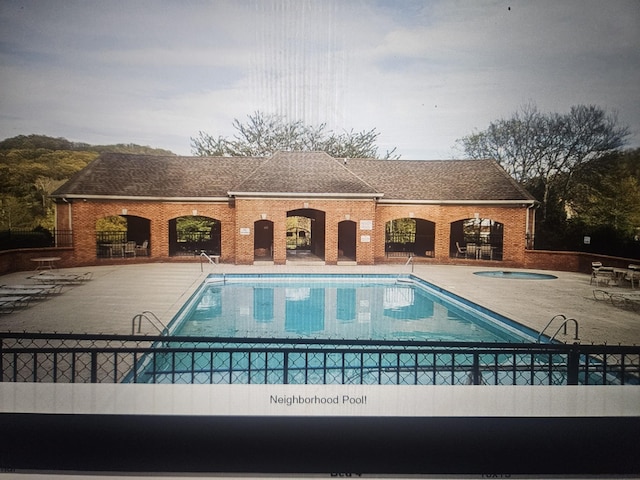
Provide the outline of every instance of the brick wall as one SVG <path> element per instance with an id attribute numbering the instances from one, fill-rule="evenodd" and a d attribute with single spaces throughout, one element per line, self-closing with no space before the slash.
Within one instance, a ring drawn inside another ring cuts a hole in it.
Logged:
<path id="1" fill-rule="evenodd" d="M 379 205 L 377 210 L 375 258 L 377 262 L 385 261 L 384 241 L 385 235 L 385 224 L 393 219 L 404 218 L 419 218 L 435 223 L 435 245 L 434 258 L 441 263 L 450 263 L 451 243 L 450 224 L 464 219 L 473 218 L 477 212 L 481 218 L 489 219 L 504 224 L 503 241 L 503 261 L 513 265 L 520 265 L 524 263 L 524 255 L 526 240 L 526 223 L 527 209 L 522 207 L 514 207 L 450 205 Z"/>
<path id="2" fill-rule="evenodd" d="M 427 220 L 435 224 L 435 247 L 433 261 L 441 263 L 460 263 L 461 259 L 450 259 L 451 235 L 451 223 L 468 218 L 473 218 L 476 213 L 482 218 L 487 218 L 503 224 L 503 265 L 525 266 L 527 208 L 520 206 L 449 205 L 396 205 L 378 204 L 372 199 L 347 199 L 237 198 L 233 206 L 226 202 L 196 203 L 133 201 L 74 201 L 70 206 L 64 203 L 58 204 L 58 228 L 67 228 L 70 220 L 74 231 L 74 261 L 78 264 L 96 263 L 96 220 L 107 216 L 124 215 L 141 217 L 149 220 L 151 259 L 169 259 L 169 221 L 182 216 L 198 215 L 213 218 L 221 222 L 221 262 L 251 265 L 254 261 L 254 238 L 256 221 L 265 220 L 273 223 L 273 261 L 277 264 L 286 264 L 286 224 L 287 212 L 302 210 L 309 216 L 315 217 L 314 226 L 316 239 L 324 235 L 324 258 L 326 264 L 336 264 L 338 260 L 338 223 L 345 220 L 354 222 L 356 227 L 356 260 L 359 265 L 370 265 L 387 261 L 385 254 L 385 223 L 400 218 L 413 218 Z"/>
<path id="3" fill-rule="evenodd" d="M 525 261 L 523 266 L 526 268 L 587 273 L 592 271 L 591 262 L 600 262 L 604 265 L 619 268 L 627 268 L 629 264 L 640 264 L 640 260 L 588 253 L 580 252 L 556 251 L 530 250 L 525 251 Z"/>
<path id="4" fill-rule="evenodd" d="M 360 220 L 374 220 L 375 205 L 372 200 L 343 200 L 309 199 L 305 200 L 297 199 L 237 199 L 235 207 L 236 213 L 236 264 L 252 264 L 254 260 L 254 249 L 253 245 L 255 222 L 262 220 L 267 220 L 273 222 L 273 260 L 275 264 L 286 264 L 286 223 L 287 213 L 296 210 L 304 210 L 317 217 L 314 221 L 319 226 L 313 225 L 311 230 L 320 228 L 324 222 L 325 245 L 324 256 L 326 264 L 336 264 L 338 260 L 338 222 L 348 220 L 355 222 L 358 226 L 356 233 L 356 253 L 358 263 L 365 265 L 373 263 L 373 242 L 361 242 Z M 245 232 L 250 234 L 241 234 L 241 228 Z M 371 236 L 373 232 L 367 232 Z"/>

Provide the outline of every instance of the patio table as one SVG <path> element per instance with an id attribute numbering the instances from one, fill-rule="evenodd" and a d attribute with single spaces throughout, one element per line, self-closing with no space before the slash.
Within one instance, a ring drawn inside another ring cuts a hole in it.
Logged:
<path id="1" fill-rule="evenodd" d="M 55 262 L 61 260 L 61 257 L 37 257 L 30 260 L 38 263 L 36 270 L 45 269 L 52 269 L 56 268 L 55 266 Z"/>

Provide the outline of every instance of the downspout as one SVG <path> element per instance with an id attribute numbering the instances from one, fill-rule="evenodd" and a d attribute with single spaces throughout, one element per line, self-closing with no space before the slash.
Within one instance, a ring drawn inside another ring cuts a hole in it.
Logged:
<path id="1" fill-rule="evenodd" d="M 67 204 L 68 212 L 68 228 L 69 230 L 73 230 L 72 225 L 72 211 L 71 202 L 68 201 L 66 197 L 62 197 L 62 200 Z M 57 224 L 57 208 L 56 206 L 56 226 Z"/>
<path id="2" fill-rule="evenodd" d="M 527 207 L 526 214 L 526 249 L 533 249 L 534 234 L 535 228 L 535 221 L 531 221 L 531 216 L 532 214 L 535 220 L 535 208 L 538 206 L 534 203 Z M 529 230 L 532 229 L 532 231 Z"/>

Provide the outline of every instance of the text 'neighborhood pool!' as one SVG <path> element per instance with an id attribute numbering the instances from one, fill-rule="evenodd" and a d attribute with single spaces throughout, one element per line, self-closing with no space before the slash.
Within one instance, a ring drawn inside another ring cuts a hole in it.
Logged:
<path id="1" fill-rule="evenodd" d="M 455 341 L 470 342 L 513 342 L 536 341 L 537 333 L 496 314 L 412 276 L 384 275 L 213 275 L 208 278 L 170 324 L 170 334 L 176 336 L 255 338 L 279 338 L 378 340 Z"/>

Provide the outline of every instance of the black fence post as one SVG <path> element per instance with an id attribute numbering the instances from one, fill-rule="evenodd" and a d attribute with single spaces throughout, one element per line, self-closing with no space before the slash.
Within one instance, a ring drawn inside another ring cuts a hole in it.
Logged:
<path id="1" fill-rule="evenodd" d="M 285 350 L 284 352 L 283 359 L 284 363 L 283 368 L 283 382 L 284 384 L 288 384 L 288 377 L 289 371 L 288 373 L 289 352 Z M 325 367 L 326 369 L 326 364 Z"/>
<path id="2" fill-rule="evenodd" d="M 567 385 L 578 385 L 579 375 L 580 353 L 578 344 L 574 343 L 568 351 L 567 366 Z"/>
<path id="3" fill-rule="evenodd" d="M 92 350 L 91 355 L 91 383 L 97 383 L 97 352 Z"/>
<path id="4" fill-rule="evenodd" d="M 473 354 L 473 370 L 472 372 L 473 376 L 472 381 L 473 379 L 473 385 L 480 385 L 482 382 L 482 377 L 480 371 L 480 362 L 479 355 L 477 352 Z"/>

